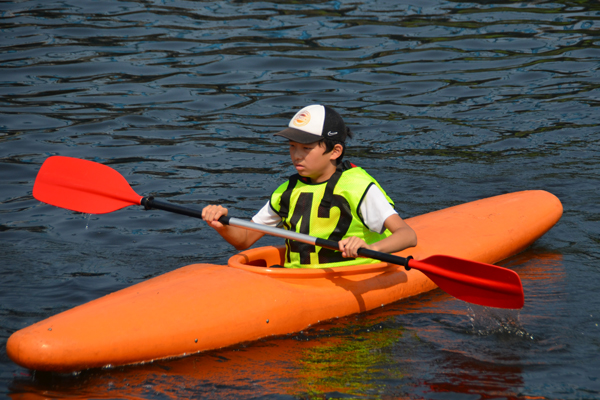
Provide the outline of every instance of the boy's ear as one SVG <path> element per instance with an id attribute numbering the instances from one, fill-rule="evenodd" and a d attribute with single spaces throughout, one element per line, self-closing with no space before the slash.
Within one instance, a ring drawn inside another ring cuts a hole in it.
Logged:
<path id="1" fill-rule="evenodd" d="M 330 160 L 335 160 L 340 157 L 343 153 L 343 147 L 342 145 L 338 143 L 339 144 L 335 144 L 330 154 Z"/>

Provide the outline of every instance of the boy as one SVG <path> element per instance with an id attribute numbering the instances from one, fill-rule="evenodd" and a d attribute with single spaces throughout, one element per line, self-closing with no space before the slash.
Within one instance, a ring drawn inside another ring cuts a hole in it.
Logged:
<path id="1" fill-rule="evenodd" d="M 395 252 L 417 245 L 416 234 L 402 219 L 393 208 L 393 203 L 375 180 L 362 169 L 342 160 L 347 137 L 353 137 L 352 133 L 345 125 L 340 115 L 329 107 L 318 105 L 311 105 L 300 110 L 291 120 L 287 129 L 275 134 L 288 139 L 291 159 L 298 173 L 274 191 L 269 201 L 251 220 L 256 223 L 272 226 L 282 225 L 286 229 L 339 242 L 339 252 L 293 241 L 286 240 L 286 253 L 285 268 L 322 268 L 369 263 L 379 261 L 362 258 L 356 259 L 358 248 L 366 248 L 387 253 Z M 263 233 L 220 224 L 217 219 L 228 214 L 226 207 L 210 205 L 203 209 L 202 216 L 205 221 L 238 250 L 246 249 L 262 237 Z"/>

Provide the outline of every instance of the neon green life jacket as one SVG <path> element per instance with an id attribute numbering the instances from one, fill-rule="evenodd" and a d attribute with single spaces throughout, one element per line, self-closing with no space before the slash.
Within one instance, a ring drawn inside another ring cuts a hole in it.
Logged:
<path id="1" fill-rule="evenodd" d="M 347 237 L 356 236 L 371 244 L 391 235 L 387 229 L 381 234 L 372 231 L 365 225 L 359 210 L 361 202 L 372 184 L 380 188 L 393 207 L 393 202 L 381 188 L 377 181 L 361 168 L 353 166 L 348 162 L 344 162 L 338 168 L 332 177 L 326 182 L 315 184 L 297 174 L 293 175 L 288 181 L 277 188 L 271 197 L 270 204 L 273 210 L 280 215 L 285 229 L 335 241 L 339 241 Z M 344 258 L 340 252 L 287 239 L 286 244 L 285 268 L 324 268 L 373 263 L 380 261 L 364 258 Z"/>

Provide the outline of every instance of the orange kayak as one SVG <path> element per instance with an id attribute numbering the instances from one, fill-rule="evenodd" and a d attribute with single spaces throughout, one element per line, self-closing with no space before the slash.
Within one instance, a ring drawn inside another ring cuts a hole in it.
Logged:
<path id="1" fill-rule="evenodd" d="M 386 263 L 324 269 L 294 269 L 268 268 L 281 263 L 283 248 L 270 246 L 251 249 L 232 256 L 226 265 L 198 264 L 186 266 L 87 303 L 44 320 L 14 333 L 7 342 L 7 354 L 17 364 L 34 370 L 72 372 L 92 368 L 142 363 L 160 359 L 178 357 L 276 335 L 298 332 L 322 321 L 365 311 L 434 289 L 436 285 L 417 269 L 406 271 L 403 267 Z M 417 232 L 419 246 L 396 254 L 405 257 L 412 255 L 417 261 L 438 253 L 486 263 L 495 263 L 522 251 L 551 228 L 562 216 L 562 205 L 554 195 L 544 191 L 523 191 L 480 200 L 411 218 L 405 221 Z"/>

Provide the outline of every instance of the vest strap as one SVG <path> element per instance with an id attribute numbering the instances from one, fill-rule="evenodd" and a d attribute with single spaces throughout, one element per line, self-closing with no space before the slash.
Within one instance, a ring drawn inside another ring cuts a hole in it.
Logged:
<path id="1" fill-rule="evenodd" d="M 283 219 L 287 219 L 289 214 L 289 209 L 291 196 L 292 192 L 296 185 L 300 175 L 296 174 L 289 178 L 288 186 L 281 196 L 280 205 L 280 209 L 278 215 Z"/>
<path id="2" fill-rule="evenodd" d="M 347 160 L 337 165 L 336 170 L 327 183 L 322 200 L 321 201 L 318 210 L 318 218 L 329 218 L 330 216 L 331 205 L 333 198 L 333 194 L 335 187 L 340 179 L 343 172 L 351 167 L 351 165 Z"/>

